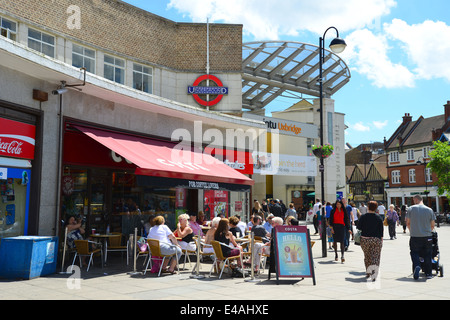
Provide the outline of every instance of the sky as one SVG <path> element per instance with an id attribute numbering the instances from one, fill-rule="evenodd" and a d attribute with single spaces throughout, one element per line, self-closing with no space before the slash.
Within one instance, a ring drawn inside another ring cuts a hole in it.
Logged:
<path id="1" fill-rule="evenodd" d="M 416 120 L 421 116 L 425 118 L 443 114 L 445 105 L 450 99 L 450 14 L 450 0 L 315 0 L 175 0 L 124 0 L 128 3 L 165 18 L 178 22 L 192 22 L 233 23 L 243 24 L 243 42 L 274 40 L 295 41 L 318 45 L 319 39 L 328 27 L 335 26 L 347 44 L 346 50 L 339 55 L 351 70 L 351 81 L 331 97 L 335 102 L 335 112 L 345 113 L 346 142 L 355 147 L 363 143 L 381 142 L 391 136 L 407 112 Z M 271 112 L 284 110 L 298 101 L 288 98 L 279 98 L 266 107 L 266 115 L 270 116 Z M 325 35 L 326 47 L 335 36 L 331 30 Z"/>

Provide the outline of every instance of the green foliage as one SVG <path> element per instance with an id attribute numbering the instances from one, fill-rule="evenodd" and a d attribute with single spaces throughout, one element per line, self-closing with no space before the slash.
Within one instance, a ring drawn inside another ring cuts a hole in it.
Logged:
<path id="1" fill-rule="evenodd" d="M 435 173 L 438 179 L 438 189 L 437 191 L 439 195 L 443 195 L 445 192 L 448 197 L 450 194 L 450 145 L 446 142 L 435 141 L 434 144 L 434 149 L 430 153 L 431 160 L 427 166 L 429 168 Z"/>

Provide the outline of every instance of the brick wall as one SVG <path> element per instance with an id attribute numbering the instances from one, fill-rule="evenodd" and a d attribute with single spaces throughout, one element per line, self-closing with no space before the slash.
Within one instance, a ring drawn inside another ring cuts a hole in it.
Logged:
<path id="1" fill-rule="evenodd" d="M 41 26 L 47 31 L 58 32 L 102 48 L 137 58 L 158 65 L 184 71 L 204 72 L 206 65 L 206 24 L 186 23 L 177 23 L 155 15 L 120 1 L 116 0 L 13 0 L 0 0 L 0 10 L 17 17 Z M 210 24 L 210 66 L 212 72 L 240 72 L 242 68 L 242 25 Z M 71 29 L 67 27 L 67 22 L 73 12 L 66 12 L 71 4 L 80 8 L 81 29 Z"/>

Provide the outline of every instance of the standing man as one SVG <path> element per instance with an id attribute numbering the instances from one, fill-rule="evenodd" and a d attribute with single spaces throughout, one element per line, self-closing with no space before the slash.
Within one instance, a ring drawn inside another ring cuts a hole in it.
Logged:
<path id="1" fill-rule="evenodd" d="M 382 203 L 380 202 L 378 207 L 377 210 L 378 213 L 382 219 L 383 220 L 385 219 L 385 215 L 386 209 Z"/>
<path id="2" fill-rule="evenodd" d="M 427 279 L 430 279 L 432 275 L 432 231 L 435 225 L 435 217 L 432 209 L 423 204 L 423 198 L 419 195 L 415 195 L 413 199 L 415 205 L 408 208 L 406 216 L 406 225 L 410 232 L 410 252 L 413 269 L 413 276 L 416 281 L 419 277 L 419 275 L 421 268 L 420 258 L 423 258 L 424 271 Z"/>
<path id="3" fill-rule="evenodd" d="M 273 204 L 274 203 L 271 209 L 270 209 L 272 214 L 276 217 L 281 217 L 282 219 L 284 218 L 284 214 L 283 214 L 281 206 L 278 204 L 278 200 L 273 200 Z"/>
<path id="4" fill-rule="evenodd" d="M 347 251 L 350 243 L 349 233 L 350 232 L 351 232 L 353 236 L 352 230 L 353 218 L 352 210 L 352 206 L 348 204 L 347 200 L 346 198 L 342 198 L 342 202 L 349 217 L 350 228 L 349 232 L 347 232 L 345 232 L 345 242 L 344 240 L 345 246 L 345 251 Z"/>
<path id="5" fill-rule="evenodd" d="M 313 224 L 315 229 L 315 233 L 314 235 L 318 234 L 319 230 L 318 231 L 319 221 L 319 215 L 321 215 L 321 209 L 322 203 L 321 205 L 320 199 L 316 199 L 316 202 L 313 207 Z"/>

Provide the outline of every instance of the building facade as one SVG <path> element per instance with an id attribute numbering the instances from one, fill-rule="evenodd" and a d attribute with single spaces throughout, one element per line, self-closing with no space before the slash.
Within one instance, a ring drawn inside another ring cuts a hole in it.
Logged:
<path id="1" fill-rule="evenodd" d="M 248 215 L 252 186 L 251 150 L 256 147 L 255 141 L 265 141 L 265 124 L 259 121 L 237 117 L 242 105 L 241 85 L 242 25 L 196 24 L 176 23 L 116 0 L 89 1 L 83 0 L 72 6 L 64 1 L 45 0 L 37 2 L 24 0 L 15 2 L 0 1 L 0 122 L 1 146 L 10 152 L 0 154 L 2 202 L 0 206 L 0 237 L 28 234 L 43 235 L 60 235 L 63 220 L 72 215 L 85 218 L 86 227 L 101 232 L 108 229 L 128 234 L 154 214 L 163 214 L 169 226 L 174 227 L 177 215 L 183 212 L 205 211 L 209 218 L 217 213 Z M 197 101 L 207 102 L 205 107 Z M 207 45 L 210 53 L 207 61 Z"/>
<path id="2" fill-rule="evenodd" d="M 389 186 L 386 190 L 388 199 L 388 204 L 403 205 L 414 205 L 412 198 L 417 194 L 422 195 L 425 204 L 432 208 L 436 212 L 441 212 L 448 207 L 448 198 L 437 195 L 437 179 L 435 174 L 425 165 L 431 160 L 429 154 L 433 147 L 433 142 L 441 138 L 443 134 L 447 131 L 450 125 L 450 102 L 444 106 L 444 114 L 428 118 L 420 117 L 415 121 L 412 120 L 412 116 L 408 113 L 403 117 L 403 121 L 391 137 L 385 143 L 388 159 L 388 163 L 387 167 L 389 180 L 388 179 Z"/>

